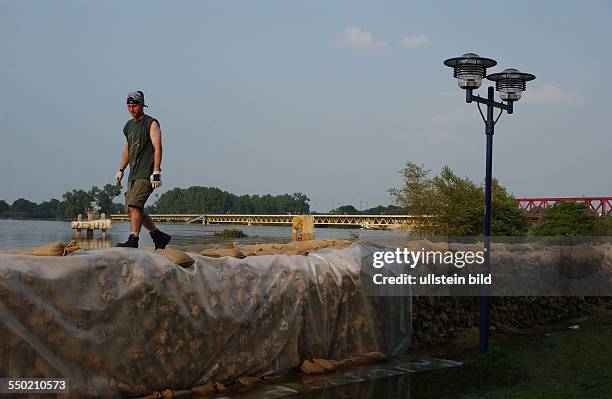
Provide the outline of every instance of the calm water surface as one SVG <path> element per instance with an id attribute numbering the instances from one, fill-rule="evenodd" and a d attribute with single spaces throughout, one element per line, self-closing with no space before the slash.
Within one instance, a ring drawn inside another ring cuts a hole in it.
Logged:
<path id="1" fill-rule="evenodd" d="M 287 242 L 291 240 L 291 226 L 258 226 L 236 225 L 169 224 L 157 223 L 158 228 L 172 235 L 171 245 L 185 247 L 214 243 L 228 243 L 232 242 L 249 243 Z M 75 238 L 75 232 L 70 227 L 70 223 L 66 221 L 0 219 L 0 249 L 12 249 L 29 248 L 43 245 L 56 241 L 60 241 L 66 243 Z M 404 242 L 408 237 L 408 233 L 404 231 L 382 230 L 323 228 L 315 228 L 315 238 L 352 239 L 359 239 L 387 243 L 391 241 Z M 82 247 L 109 247 L 126 240 L 129 234 L 129 222 L 113 222 L 112 229 L 108 231 L 106 241 L 99 240 L 101 232 L 95 232 L 93 241 L 83 240 Z M 222 239 L 214 236 L 214 233 L 226 229 L 240 229 L 250 237 L 238 239 Z M 147 232 L 143 227 L 140 237 L 140 248 L 154 245 Z"/>

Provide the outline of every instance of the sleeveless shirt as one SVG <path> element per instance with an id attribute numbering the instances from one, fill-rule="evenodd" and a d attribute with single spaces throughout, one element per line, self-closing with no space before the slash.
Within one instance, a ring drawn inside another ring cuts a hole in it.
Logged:
<path id="1" fill-rule="evenodd" d="M 130 119 L 125 125 L 123 131 L 128 143 L 128 159 L 130 167 L 130 172 L 128 181 L 144 178 L 148 179 L 153 172 L 154 162 L 154 149 L 150 137 L 150 130 L 152 122 L 158 120 L 148 115 L 144 115 L 144 117 L 138 120 Z"/>

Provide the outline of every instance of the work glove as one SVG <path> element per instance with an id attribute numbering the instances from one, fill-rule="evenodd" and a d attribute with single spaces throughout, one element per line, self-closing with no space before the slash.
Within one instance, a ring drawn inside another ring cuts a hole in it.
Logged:
<path id="1" fill-rule="evenodd" d="M 118 186 L 120 184 L 123 177 L 124 173 L 122 170 L 118 170 L 115 175 L 115 181 Z"/>
<path id="2" fill-rule="evenodd" d="M 162 183 L 161 178 L 161 171 L 154 171 L 152 175 L 150 177 L 150 181 L 153 188 L 155 189 L 160 187 Z"/>

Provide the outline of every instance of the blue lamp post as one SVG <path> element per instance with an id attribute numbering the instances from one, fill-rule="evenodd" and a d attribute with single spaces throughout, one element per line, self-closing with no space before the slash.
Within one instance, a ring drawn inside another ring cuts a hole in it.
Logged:
<path id="1" fill-rule="evenodd" d="M 476 102 L 482 118 L 485 124 L 486 148 L 485 197 L 485 210 L 483 226 L 484 254 L 483 275 L 490 274 L 490 237 L 491 203 L 492 143 L 495 125 L 504 110 L 509 114 L 513 114 L 513 104 L 521 98 L 521 93 L 526 90 L 526 82 L 536 79 L 534 75 L 520 72 L 512 68 L 486 76 L 486 69 L 498 65 L 495 60 L 481 57 L 473 53 L 467 53 L 460 57 L 451 58 L 444 61 L 445 65 L 454 69 L 454 78 L 458 78 L 458 86 L 466 90 L 466 103 Z M 488 348 L 490 323 L 490 297 L 485 294 L 480 296 L 479 347 L 480 352 L 486 352 Z M 500 93 L 500 97 L 503 102 L 496 102 L 494 98 L 494 87 L 489 85 L 487 99 L 473 94 L 473 90 L 480 87 L 485 76 L 490 80 L 496 83 L 496 90 Z M 487 108 L 486 119 L 480 108 L 480 104 L 485 104 Z M 499 115 L 494 119 L 494 108 L 500 109 Z"/>

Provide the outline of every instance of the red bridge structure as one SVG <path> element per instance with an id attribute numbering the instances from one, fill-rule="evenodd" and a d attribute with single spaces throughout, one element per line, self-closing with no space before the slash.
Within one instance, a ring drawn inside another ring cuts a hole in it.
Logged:
<path id="1" fill-rule="evenodd" d="M 545 208 L 551 207 L 556 203 L 561 201 L 576 202 L 582 202 L 587 204 L 589 211 L 602 217 L 612 216 L 612 197 L 558 197 L 554 198 L 516 198 L 515 200 L 519 208 L 526 212 L 527 216 L 531 219 L 540 219 Z"/>

